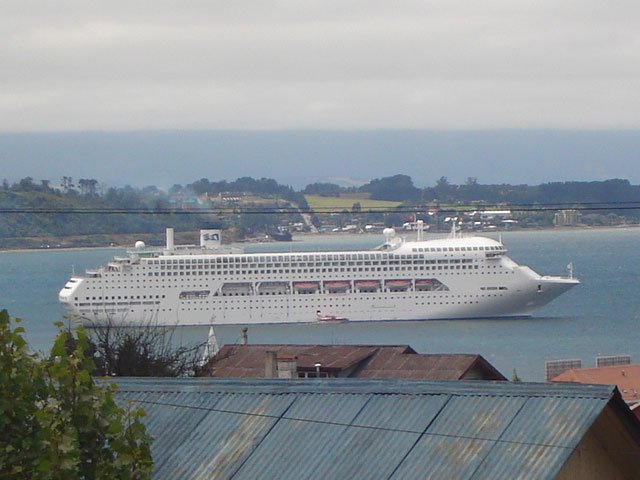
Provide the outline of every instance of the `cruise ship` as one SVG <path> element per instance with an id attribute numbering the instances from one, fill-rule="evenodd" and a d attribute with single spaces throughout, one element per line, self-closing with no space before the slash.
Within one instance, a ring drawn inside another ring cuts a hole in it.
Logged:
<path id="1" fill-rule="evenodd" d="M 480 236 L 461 236 L 453 232 L 448 238 L 424 240 L 422 228 L 418 228 L 416 241 L 408 241 L 396 235 L 393 229 L 384 229 L 384 243 L 372 250 L 274 253 L 248 253 L 222 245 L 220 230 L 200 230 L 200 245 L 184 246 L 174 245 L 173 228 L 166 232 L 166 247 L 149 249 L 140 240 L 126 256 L 116 257 L 105 266 L 72 276 L 59 293 L 59 299 L 69 312 L 88 326 L 123 323 L 129 325 L 198 325 L 378 321 L 514 317 L 528 316 L 580 282 L 571 273 L 566 277 L 541 275 L 509 258 L 502 242 Z"/>

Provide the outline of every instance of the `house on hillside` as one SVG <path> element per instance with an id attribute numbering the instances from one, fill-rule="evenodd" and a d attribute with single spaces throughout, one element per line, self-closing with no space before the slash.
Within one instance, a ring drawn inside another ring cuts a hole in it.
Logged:
<path id="1" fill-rule="evenodd" d="M 640 364 L 627 364 L 602 367 L 570 369 L 558 375 L 551 379 L 552 382 L 567 382 L 585 384 L 612 385 L 616 385 L 623 399 L 633 410 L 636 415 L 640 418 Z"/>
<path id="2" fill-rule="evenodd" d="M 147 410 L 143 421 L 153 438 L 154 478 L 171 480 L 203 478 L 244 480 L 269 479 L 432 479 L 573 479 L 640 479 L 640 422 L 631 414 L 616 387 L 544 383 L 537 384 L 504 382 L 319 379 L 291 380 L 192 378 L 166 379 L 118 378 L 117 401 Z"/>
<path id="3" fill-rule="evenodd" d="M 225 345 L 205 366 L 203 375 L 224 378 L 294 378 L 325 377 L 383 379 L 439 380 L 507 380 L 504 376 L 479 354 L 419 354 L 408 345 L 288 345 L 278 344 L 270 345 Z"/>

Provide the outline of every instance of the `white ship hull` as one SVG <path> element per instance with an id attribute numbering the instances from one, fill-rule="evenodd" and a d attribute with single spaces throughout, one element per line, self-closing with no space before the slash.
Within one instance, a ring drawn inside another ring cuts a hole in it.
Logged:
<path id="1" fill-rule="evenodd" d="M 405 242 L 392 238 L 378 251 L 251 254 L 213 251 L 202 247 L 188 250 L 175 249 L 168 238 L 167 248 L 160 253 L 140 249 L 124 259 L 117 259 L 106 267 L 69 280 L 60 293 L 60 300 L 71 314 L 78 316 L 86 325 L 93 326 L 109 323 L 168 325 L 262 324 L 269 323 L 310 323 L 326 318 L 338 318 L 350 321 L 389 321 L 528 316 L 580 282 L 575 278 L 541 276 L 526 266 L 520 266 L 504 255 L 504 247 L 494 240 L 479 237 L 410 242 Z"/>

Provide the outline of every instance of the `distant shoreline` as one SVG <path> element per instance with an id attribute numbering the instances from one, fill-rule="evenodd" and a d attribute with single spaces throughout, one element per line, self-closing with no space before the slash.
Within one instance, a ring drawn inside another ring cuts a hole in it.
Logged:
<path id="1" fill-rule="evenodd" d="M 466 231 L 462 233 L 465 235 L 484 235 L 519 232 L 560 231 L 616 230 L 630 228 L 640 228 L 640 224 L 626 224 L 628 225 L 596 226 L 556 227 L 522 228 L 505 230 L 479 231 Z M 135 240 L 127 243 L 115 242 L 110 242 L 110 244 L 98 245 L 76 246 L 60 247 L 56 246 L 50 247 L 22 247 L 18 248 L 10 247 L 0 247 L 0 253 L 42 252 L 63 251 L 74 251 L 98 249 L 104 249 L 121 250 L 133 247 Z M 382 236 L 382 231 L 355 233 L 349 232 L 321 232 L 317 233 L 305 232 L 297 232 L 292 239 L 294 243 L 296 238 L 317 237 L 337 237 Z M 265 243 L 282 244 L 284 245 L 290 242 L 266 241 L 261 241 L 256 237 L 230 242 L 230 244 Z M 415 234 L 415 231 L 403 230 L 395 230 L 400 236 Z M 138 235 L 126 234 L 128 238 L 140 239 L 151 234 L 140 234 Z M 425 234 L 431 234 L 448 235 L 447 231 L 437 231 L 432 232 L 425 230 Z M 197 234 L 197 232 L 181 232 L 185 237 Z"/>
<path id="2" fill-rule="evenodd" d="M 0 247 L 0 254 L 5 253 L 15 253 L 38 252 L 53 252 L 76 251 L 104 249 L 121 250 L 127 248 L 123 246 L 90 246 L 84 247 L 78 246 L 80 247 L 64 247 L 42 248 L 4 248 Z"/>

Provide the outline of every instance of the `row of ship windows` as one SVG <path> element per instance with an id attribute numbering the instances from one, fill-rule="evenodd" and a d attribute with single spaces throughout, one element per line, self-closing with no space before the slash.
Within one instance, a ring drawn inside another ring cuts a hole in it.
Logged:
<path id="1" fill-rule="evenodd" d="M 414 302 L 416 306 L 432 305 L 475 304 L 479 304 L 480 300 L 460 300 L 456 301 L 452 299 L 451 301 L 418 302 Z M 323 305 L 319 308 L 351 308 L 352 304 L 337 304 L 335 305 Z M 251 310 L 252 306 L 227 306 L 225 310 Z M 180 307 L 181 311 L 199 311 L 209 310 L 209 307 L 194 308 L 188 307 Z M 295 308 L 303 309 L 314 308 L 316 307 L 305 305 L 292 305 L 288 308 L 297 309 Z M 502 294 L 497 294 L 493 295 L 486 295 L 486 297 L 495 297 L 502 296 Z M 480 296 L 485 298 L 485 295 Z"/>
<path id="2" fill-rule="evenodd" d="M 459 295 L 442 294 L 433 296 L 440 299 L 469 298 L 480 298 L 502 296 L 502 294 L 492 294 Z M 407 300 L 416 299 L 415 295 L 405 295 L 401 296 L 374 296 L 366 298 L 366 302 L 378 300 Z M 234 304 L 250 304 L 255 303 L 255 300 L 226 300 L 219 302 L 225 305 Z M 281 303 L 290 302 L 288 297 L 283 298 L 269 299 L 264 300 L 260 303 Z M 316 298 L 298 298 L 294 299 L 296 303 L 317 303 Z M 194 300 L 192 301 L 185 301 L 181 303 L 184 305 L 200 305 L 210 303 L 205 300 L 198 301 Z M 488 287 L 487 290 L 506 290 L 506 287 Z M 332 307 L 335 305 L 329 304 L 323 304 L 324 307 Z M 246 295 L 237 295 L 241 297 Z M 343 307 L 346 304 L 342 303 Z"/>
<path id="3" fill-rule="evenodd" d="M 340 268 L 304 269 L 292 269 L 242 270 L 237 270 L 223 271 L 223 274 L 240 275 L 252 274 L 257 275 L 261 274 L 294 273 L 318 273 L 349 272 L 390 271 L 432 270 L 478 269 L 478 266 L 468 266 L 464 265 L 446 266 L 428 267 L 379 267 L 371 268 L 363 267 L 351 269 Z M 186 271 L 172 272 L 149 272 L 146 276 L 173 276 L 196 275 L 204 275 L 209 272 L 197 271 Z"/>
<path id="4" fill-rule="evenodd" d="M 456 301 L 424 302 L 416 302 L 415 305 L 420 306 L 439 305 L 462 304 L 480 304 L 478 300 L 474 301 L 468 300 L 470 301 Z M 158 309 L 143 309 L 143 312 L 148 312 L 153 313 L 161 311 L 164 312 L 173 312 L 172 308 L 166 308 Z M 186 311 L 209 311 L 210 307 L 202 308 L 181 308 L 175 310 Z M 244 307 L 229 308 L 229 310 L 249 310 L 252 308 L 244 306 Z M 92 313 L 92 309 L 81 309 L 80 312 L 85 314 Z M 345 305 L 336 305 L 336 308 L 351 308 L 350 303 Z M 311 307 L 299 305 L 301 306 L 294 306 L 291 308 L 309 308 Z M 116 313 L 116 310 L 106 310 L 110 313 Z M 326 306 L 322 308 L 334 308 L 331 306 Z M 136 313 L 133 309 L 129 312 Z"/>
<path id="5" fill-rule="evenodd" d="M 292 268 L 315 267 L 350 267 L 398 265 L 424 265 L 447 264 L 469 264 L 475 261 L 471 259 L 445 259 L 431 260 L 422 259 L 418 260 L 402 260 L 380 261 L 350 262 L 285 262 L 263 263 L 263 264 L 247 262 L 226 262 L 222 264 L 185 264 L 161 265 L 159 270 L 223 270 L 229 268 Z M 148 268 L 156 271 L 156 268 Z M 142 269 L 146 270 L 147 268 L 143 266 Z"/>
<path id="6" fill-rule="evenodd" d="M 249 275 L 290 273 L 294 274 L 312 273 L 338 273 L 343 272 L 348 275 L 354 270 L 336 269 L 329 269 L 328 272 L 323 271 L 319 272 L 314 270 L 298 272 L 292 272 L 280 270 L 271 270 L 264 272 L 253 273 L 249 270 L 232 270 L 224 274 L 232 276 L 235 275 Z M 191 275 L 191 272 L 169 272 L 160 274 L 156 272 L 155 274 L 149 272 L 146 277 L 161 277 L 165 276 L 174 277 L 186 277 L 203 275 L 202 273 Z M 468 270 L 484 270 L 484 267 L 480 267 L 474 266 L 473 269 L 469 266 L 467 271 L 463 272 L 455 272 L 457 275 L 471 273 L 483 273 L 503 274 L 516 273 L 511 270 L 504 270 L 488 272 L 469 272 Z M 448 268 L 445 266 L 431 269 L 427 268 L 420 269 L 416 268 L 415 271 L 434 270 L 446 271 L 455 270 L 465 270 L 464 266 L 454 268 L 452 267 Z M 367 271 L 396 271 L 400 272 L 410 270 L 405 268 L 391 268 L 387 270 L 364 270 Z M 125 282 L 128 280 L 112 280 L 111 283 L 120 283 Z M 494 265 L 486 267 L 488 269 L 497 269 L 498 267 Z M 308 277 L 292 277 L 298 279 Z M 104 280 L 104 283 L 109 283 L 109 280 Z M 99 289 L 101 287 L 88 287 Z M 141 280 L 135 280 L 139 283 Z"/>
<path id="7" fill-rule="evenodd" d="M 459 295 L 457 296 L 451 296 L 451 301 L 415 302 L 416 306 L 440 305 L 459 304 L 476 304 L 480 303 L 479 300 L 462 300 L 454 301 L 454 298 L 461 298 Z M 328 305 L 322 305 L 321 308 L 351 308 L 352 304 L 344 304 Z M 211 309 L 208 307 L 195 308 L 187 307 L 183 307 L 178 310 L 185 311 L 206 311 Z M 227 307 L 228 310 L 244 310 L 251 309 L 251 306 L 235 307 Z M 486 295 L 476 295 L 476 297 L 493 297 L 504 296 L 501 294 L 490 294 Z M 160 311 L 160 307 L 156 309 L 143 309 L 143 312 L 156 312 Z M 311 308 L 307 305 L 292 305 L 291 308 Z M 91 309 L 83 309 L 79 312 L 86 313 L 91 313 Z M 174 310 L 171 308 L 161 308 L 163 312 L 169 311 L 170 312 Z M 390 297 L 379 297 L 378 300 L 386 300 Z M 87 306 L 92 305 L 87 303 L 81 303 L 80 306 Z M 103 305 L 114 305 L 106 303 Z M 95 306 L 103 304 L 92 304 Z M 155 302 L 155 304 L 159 304 L 161 302 Z M 110 312 L 115 313 L 115 309 Z M 131 310 L 132 314 L 136 310 Z M 123 305 L 127 303 L 119 303 Z"/>
<path id="8" fill-rule="evenodd" d="M 181 284 L 182 288 L 195 287 L 207 287 L 210 285 L 206 284 L 193 284 Z M 119 284 L 116 288 L 120 289 L 121 288 L 139 288 L 135 285 L 128 285 L 126 284 L 121 286 Z M 99 286 L 95 287 L 88 287 L 88 289 L 93 290 L 98 290 L 102 291 L 105 288 L 110 288 L 108 287 L 102 287 Z M 498 271 L 496 272 L 489 272 L 498 275 L 511 273 L 515 272 L 502 272 Z M 308 280 L 308 278 L 306 277 L 293 278 L 294 281 L 299 280 Z M 112 283 L 121 283 L 120 281 Z M 156 287 L 161 289 L 161 286 Z M 460 275 L 459 271 L 457 274 Z M 148 298 L 152 298 L 151 296 Z"/>
<path id="9" fill-rule="evenodd" d="M 122 297 L 120 296 L 112 296 L 110 297 L 85 297 L 83 303 L 77 303 L 78 306 L 99 305 L 115 305 L 113 302 L 107 303 L 95 302 L 105 300 L 128 300 L 127 296 Z M 366 300 L 411 299 L 410 295 L 389 297 L 387 296 L 370 297 Z M 150 303 L 159 304 L 161 301 L 125 302 L 120 301 L 118 304 L 148 304 Z M 507 287 L 502 286 L 498 287 L 491 286 L 489 287 L 481 287 L 481 290 L 507 290 Z M 314 302 L 314 298 L 299 298 L 298 302 Z M 187 301 L 183 304 L 196 304 L 207 303 L 206 301 Z M 285 302 L 285 298 L 273 300 L 274 303 L 281 303 Z M 222 303 L 226 304 L 231 303 L 238 303 L 225 299 Z M 165 295 L 156 295 L 155 299 L 165 298 Z M 247 296 L 243 294 L 225 295 L 226 296 Z M 450 295 L 438 295 L 442 298 L 450 298 Z M 476 294 L 475 297 L 485 297 L 485 294 Z M 266 299 L 264 302 L 271 303 L 272 299 Z M 252 302 L 251 300 L 244 300 L 243 303 Z M 79 301 L 79 297 L 75 297 L 75 301 Z M 460 297 L 452 295 L 451 298 Z M 470 299 L 474 295 L 469 295 Z M 149 296 L 150 300 L 154 296 Z M 135 299 L 132 295 L 131 300 Z M 492 296 L 490 293 L 486 296 Z M 467 298 L 466 294 L 463 298 Z M 84 303 L 90 301 L 90 303 Z M 331 308 L 333 305 L 329 305 Z"/>
<path id="10" fill-rule="evenodd" d="M 363 265 L 421 265 L 425 264 L 429 265 L 439 263 L 472 263 L 475 261 L 470 258 L 443 258 L 434 260 L 430 260 L 420 257 L 415 259 L 401 260 L 389 260 L 387 261 L 373 260 L 362 262 L 351 262 L 347 261 L 333 262 L 316 261 L 306 262 L 278 262 L 268 263 L 236 262 L 225 262 L 213 264 L 200 263 L 188 264 L 174 264 L 160 265 L 160 270 L 182 270 L 191 268 L 194 269 L 213 269 L 226 268 L 231 265 L 246 265 L 250 268 L 289 267 L 311 267 L 315 266 L 326 267 L 357 267 Z"/>
<path id="11" fill-rule="evenodd" d="M 219 274 L 226 275 L 249 274 L 265 274 L 288 273 L 321 273 L 363 271 L 367 272 L 384 271 L 394 271 L 449 270 L 494 269 L 499 268 L 499 265 L 440 265 L 431 267 L 427 266 L 387 267 L 329 268 L 272 269 L 248 270 L 238 270 L 239 266 L 225 268 L 220 272 L 213 272 L 198 270 L 191 270 L 171 272 L 147 272 L 146 276 L 173 276 L 196 275 Z M 117 273 L 105 277 L 114 276 L 120 277 L 123 274 Z M 136 277 L 141 275 L 136 273 Z M 145 276 L 144 272 L 141 276 Z"/>
<path id="12" fill-rule="evenodd" d="M 416 306 L 440 305 L 467 304 L 479 304 L 480 300 L 467 300 L 459 301 L 461 300 L 456 301 L 451 301 L 415 302 Z M 194 308 L 186 307 L 181 307 L 180 311 L 208 311 L 209 307 Z M 320 308 L 351 308 L 352 304 L 341 304 L 339 305 L 324 305 Z M 232 307 L 226 307 L 226 310 L 252 310 L 251 306 L 238 306 Z M 312 307 L 305 305 L 293 305 L 289 307 L 293 309 L 299 308 L 302 309 L 307 309 Z M 494 297 L 502 296 L 503 295 L 487 295 L 487 297 L 495 296 Z M 483 294 L 482 297 L 486 297 Z"/>
<path id="13" fill-rule="evenodd" d="M 424 255 L 383 253 L 349 253 L 345 254 L 302 254 L 294 255 L 289 254 L 249 256 L 221 256 L 214 258 L 207 258 L 160 260 L 147 260 L 146 265 L 206 265 L 230 263 L 255 263 L 278 262 L 333 262 L 384 261 L 409 260 L 424 260 Z M 503 251 L 502 247 L 492 246 L 484 247 L 446 247 L 412 248 L 413 253 L 428 252 L 483 251 Z"/>
<path id="14" fill-rule="evenodd" d="M 105 302 L 101 302 L 98 301 L 94 302 L 82 302 L 74 304 L 81 307 L 86 306 L 102 306 L 129 305 L 147 305 L 160 304 L 160 301 L 131 301 Z"/>
<path id="15" fill-rule="evenodd" d="M 84 300 L 119 300 L 123 299 L 128 300 L 126 299 L 137 300 L 147 300 L 147 295 L 139 295 L 135 296 L 131 296 L 106 296 L 102 296 L 84 297 Z M 148 297 L 150 299 L 156 298 L 155 299 L 165 298 L 165 295 L 154 295 L 156 296 L 150 295 Z M 74 300 L 78 301 L 80 297 L 74 297 Z"/>

